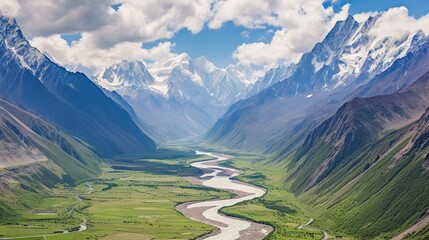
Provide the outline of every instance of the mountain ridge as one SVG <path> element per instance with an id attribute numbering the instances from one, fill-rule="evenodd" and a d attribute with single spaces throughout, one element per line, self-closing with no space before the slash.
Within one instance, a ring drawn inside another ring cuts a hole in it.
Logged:
<path id="1" fill-rule="evenodd" d="M 142 61 L 130 62 L 126 61 L 109 67 L 103 72 L 93 78 L 94 82 L 106 89 L 117 92 L 132 106 L 140 121 L 144 123 L 146 132 L 159 133 L 150 135 L 161 142 L 192 137 L 196 137 L 204 132 L 223 112 L 228 105 L 240 98 L 240 94 L 245 91 L 245 84 L 226 69 L 220 69 L 203 57 L 192 59 L 188 54 L 184 53 L 172 58 L 161 66 L 155 69 L 148 69 Z"/>
<path id="2" fill-rule="evenodd" d="M 100 154 L 104 156 L 120 155 L 126 153 L 135 154 L 156 149 L 155 143 L 140 130 L 125 110 L 108 97 L 82 73 L 71 73 L 52 62 L 36 49 L 30 46 L 28 42 L 22 34 L 15 20 L 0 16 L 0 50 L 2 54 L 0 69 L 0 95 L 5 98 L 24 107 L 28 110 L 41 116 L 62 129 L 79 137 L 90 144 Z"/>

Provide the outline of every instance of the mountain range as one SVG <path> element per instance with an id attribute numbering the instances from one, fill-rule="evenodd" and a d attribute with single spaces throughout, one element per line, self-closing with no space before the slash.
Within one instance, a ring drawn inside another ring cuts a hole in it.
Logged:
<path id="1" fill-rule="evenodd" d="M 255 78 L 253 68 L 236 65 L 231 65 L 226 68 L 218 68 L 204 57 L 193 59 L 186 53 L 182 53 L 164 62 L 162 66 L 153 67 L 148 69 L 142 61 L 130 62 L 126 61 L 109 67 L 93 78 L 98 85 L 107 90 L 117 92 L 132 106 L 141 122 L 145 125 L 146 133 L 155 132 L 150 136 L 162 142 L 200 136 L 222 115 L 231 104 L 246 96 L 251 86 L 250 82 Z"/>
<path id="2" fill-rule="evenodd" d="M 335 112 L 338 107 L 345 102 L 354 90 L 367 84 L 370 80 L 390 67 L 395 61 L 419 50 L 427 41 L 426 35 L 421 31 L 408 34 L 399 39 L 395 39 L 388 36 L 377 36 L 372 34 L 371 29 L 376 24 L 378 17 L 371 17 L 366 21 L 359 23 L 350 16 L 344 21 L 339 21 L 327 35 L 323 41 L 316 44 L 310 52 L 304 54 L 301 59 L 293 68 L 293 74 L 254 95 L 231 106 L 227 111 L 203 137 L 212 144 L 234 148 L 272 153 L 281 150 L 286 146 L 292 148 L 302 141 L 309 130 L 316 126 Z M 371 96 L 368 91 L 366 96 Z M 338 95 L 344 96 L 339 99 Z"/>

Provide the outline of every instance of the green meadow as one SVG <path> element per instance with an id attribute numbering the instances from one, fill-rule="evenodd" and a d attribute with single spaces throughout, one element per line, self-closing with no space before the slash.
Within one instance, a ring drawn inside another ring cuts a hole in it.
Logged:
<path id="1" fill-rule="evenodd" d="M 178 165 L 171 162 L 163 165 L 164 172 L 160 174 L 158 166 L 159 161 L 153 161 L 155 174 L 150 172 L 152 164 L 146 164 L 146 171 L 119 170 L 107 166 L 102 169 L 103 173 L 100 177 L 73 187 L 57 186 L 48 196 L 34 200 L 30 211 L 22 211 L 19 220 L 6 223 L 0 226 L 0 238 L 12 237 L 33 236 L 25 239 L 192 239 L 210 232 L 215 228 L 208 225 L 187 219 L 174 209 L 177 204 L 187 201 L 231 197 L 230 193 L 216 190 L 197 185 L 193 185 L 177 174 L 185 174 L 189 171 L 189 166 L 180 169 L 174 168 Z M 86 231 L 77 232 L 79 224 L 85 221 L 88 228 Z M 183 163 L 204 159 L 196 159 L 182 160 L 174 160 Z M 66 234 L 57 234 L 65 230 L 71 231 Z"/>

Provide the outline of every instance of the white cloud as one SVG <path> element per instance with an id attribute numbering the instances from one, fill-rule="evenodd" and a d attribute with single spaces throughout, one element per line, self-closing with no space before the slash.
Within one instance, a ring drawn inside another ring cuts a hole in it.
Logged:
<path id="1" fill-rule="evenodd" d="M 171 38 L 178 31 L 184 28 L 194 33 L 200 32 L 205 25 L 211 28 L 219 28 L 226 22 L 231 21 L 238 25 L 250 28 L 260 28 L 269 25 L 281 28 L 273 34 L 271 42 L 267 44 L 262 42 L 240 45 L 233 56 L 242 64 L 273 65 L 280 61 L 296 61 L 303 52 L 307 51 L 326 34 L 335 21 L 345 18 L 348 12 L 348 5 L 339 13 L 334 13 L 332 8 L 324 8 L 322 4 L 324 0 L 293 0 L 289 1 L 279 0 L 256 0 L 252 1 L 242 0 L 125 0 L 116 12 L 109 6 L 116 1 L 110 0 L 95 0 L 91 1 L 81 0 L 72 1 L 66 0 L 18 0 L 22 7 L 17 18 L 25 33 L 34 36 L 32 43 L 60 63 L 66 65 L 77 65 L 99 70 L 120 59 L 132 60 L 139 57 L 153 56 L 149 50 L 140 48 L 142 43 Z M 69 46 L 57 34 L 82 32 L 82 38 L 78 41 Z M 171 54 L 171 45 L 161 45 L 157 47 L 163 49 L 164 55 Z M 248 31 L 243 31 L 241 35 L 246 38 Z M 135 46 L 135 51 L 130 50 Z M 164 52 L 168 49 L 169 53 Z"/>
<path id="2" fill-rule="evenodd" d="M 165 38 L 170 38 L 180 29 L 185 28 L 194 33 L 200 32 L 205 23 L 209 18 L 211 13 L 211 0 L 147 0 L 143 1 L 137 0 L 126 0 L 121 7 L 117 11 L 113 13 L 114 17 L 114 21 L 108 25 L 102 27 L 95 31 L 89 36 L 95 43 L 101 47 L 108 47 L 124 41 L 129 41 L 133 42 L 138 41 L 147 42 Z"/>
<path id="3" fill-rule="evenodd" d="M 19 3 L 15 0 L 0 0 L 0 15 L 2 15 L 8 17 L 15 17 L 18 13 L 20 11 L 20 7 Z"/>
<path id="4" fill-rule="evenodd" d="M 288 9 L 278 14 L 277 23 L 282 29 L 276 31 L 270 43 L 256 42 L 242 45 L 238 47 L 233 56 L 242 64 L 270 64 L 274 65 L 279 62 L 291 62 L 298 61 L 303 53 L 308 51 L 313 47 L 315 43 L 322 40 L 335 23 L 336 21 L 345 19 L 348 14 L 349 5 L 345 4 L 339 13 L 334 13 L 331 7 L 326 9 L 321 7 L 320 1 L 314 0 L 304 2 L 298 1 L 294 1 L 295 5 L 291 2 L 286 3 L 292 5 L 288 7 L 285 4 L 281 9 Z M 366 12 L 354 15 L 357 22 L 364 22 L 370 17 L 379 17 L 369 33 L 381 40 L 387 37 L 400 39 L 409 34 L 422 30 L 429 35 L 429 14 L 428 14 L 417 19 L 409 14 L 407 7 L 396 7 L 381 13 L 377 12 Z"/>
<path id="5" fill-rule="evenodd" d="M 113 20 L 112 10 L 108 1 L 104 0 L 33 0 L 17 0 L 20 6 L 20 10 L 16 17 L 19 24 L 25 34 L 33 36 L 48 36 L 61 33 L 70 33 L 92 31 L 97 29 L 101 26 L 110 24 Z"/>
<path id="6" fill-rule="evenodd" d="M 23 0 L 18 0 L 21 9 L 16 16 L 18 23 L 25 34 L 33 37 L 31 43 L 42 51 L 48 53 L 54 60 L 63 65 L 84 67 L 94 71 L 99 71 L 113 63 L 123 60 L 139 60 L 146 59 L 152 61 L 160 61 L 163 57 L 172 55 L 172 43 L 165 41 L 157 46 L 150 49 L 142 49 L 142 43 L 171 38 L 179 30 L 185 28 L 194 33 L 200 32 L 211 16 L 211 8 L 212 0 L 124 0 L 116 12 L 111 6 L 115 0 Z M 69 46 L 59 35 L 67 33 L 82 33 L 82 38 Z"/>
<path id="7" fill-rule="evenodd" d="M 143 49 L 141 44 L 162 39 L 169 39 L 179 30 L 185 28 L 194 33 L 200 32 L 211 15 L 211 0 L 124 0 L 120 8 L 116 11 L 111 8 L 112 0 L 31 0 L 18 0 L 22 9 L 16 17 L 24 33 L 33 37 L 31 43 L 42 51 L 47 53 L 58 63 L 68 66 L 76 66 L 80 69 L 86 68 L 92 71 L 99 71 L 112 64 L 125 59 L 130 60 L 138 60 L 159 61 L 167 56 L 172 56 L 172 43 L 166 41 L 150 49 Z M 59 35 L 66 33 L 82 33 L 82 38 L 69 46 Z"/>
<path id="8" fill-rule="evenodd" d="M 124 0 L 120 8 L 116 11 L 110 7 L 115 2 L 111 0 L 18 0 L 21 9 L 16 16 L 18 22 L 25 33 L 32 36 L 50 36 L 56 34 L 87 32 L 87 38 L 94 42 L 98 47 L 107 48 L 122 42 L 145 42 L 172 37 L 174 33 L 183 28 L 187 29 L 194 33 L 200 32 L 206 21 L 210 18 L 212 0 Z M 14 0 L 0 0 L 9 2 Z"/>
<path id="9" fill-rule="evenodd" d="M 209 23 L 209 27 L 217 29 L 221 27 L 224 22 L 233 21 L 236 25 L 240 25 L 245 26 L 251 28 L 256 28 L 260 27 L 265 24 L 275 25 L 276 17 L 270 13 L 276 12 L 274 10 L 277 4 L 276 1 L 254 0 L 251 1 L 247 0 L 220 0 L 215 3 L 213 9 L 214 14 L 213 17 Z"/>
<path id="10" fill-rule="evenodd" d="M 49 37 L 36 37 L 32 39 L 30 43 L 42 51 L 47 53 L 56 61 L 67 66 L 78 67 L 80 70 L 85 69 L 91 73 L 94 73 L 114 64 L 119 63 L 125 59 L 131 61 L 139 61 L 146 60 L 150 62 L 162 62 L 174 56 L 171 49 L 174 45 L 170 42 L 162 42 L 155 46 L 149 49 L 145 49 L 141 47 L 141 43 L 135 42 L 122 42 L 110 48 L 104 49 L 94 47 L 91 42 L 87 42 L 85 33 L 80 41 L 73 42 L 70 46 L 60 35 L 53 35 Z"/>
<path id="11" fill-rule="evenodd" d="M 398 7 L 396 8 L 392 8 L 385 12 L 381 14 L 377 20 L 374 26 L 370 31 L 370 34 L 379 38 L 380 39 L 387 37 L 391 37 L 399 39 L 409 34 L 422 30 L 427 34 L 429 33 L 429 14 L 428 14 L 417 19 L 409 15 L 408 9 L 405 7 Z"/>
<path id="12" fill-rule="evenodd" d="M 365 21 L 368 20 L 369 17 L 374 17 L 380 14 L 380 12 L 375 11 L 373 12 L 366 12 L 360 13 L 353 15 L 354 19 L 358 22 L 360 23 Z"/>
<path id="13" fill-rule="evenodd" d="M 308 51 L 313 47 L 316 42 L 321 41 L 336 22 L 344 19 L 348 16 L 348 12 L 350 5 L 346 4 L 339 13 L 335 13 L 331 7 L 325 9 L 322 4 L 324 0 L 299 0 L 289 1 L 274 0 L 270 1 L 263 1 L 265 5 L 261 11 L 270 17 L 264 18 L 257 16 L 254 22 L 250 19 L 255 16 L 247 14 L 239 9 L 229 11 L 238 14 L 234 23 L 250 27 L 255 27 L 255 25 L 247 25 L 247 23 L 257 22 L 260 25 L 267 24 L 281 27 L 281 29 L 276 31 L 270 43 L 259 42 L 244 44 L 238 47 L 233 56 L 242 64 L 253 64 L 258 65 L 262 64 L 275 65 L 280 62 L 284 62 L 288 63 L 297 61 L 303 53 Z M 214 22 L 212 26 L 217 26 L 222 22 L 218 19 L 233 19 L 232 14 L 226 16 L 214 17 Z M 225 2 L 234 0 L 226 0 Z"/>

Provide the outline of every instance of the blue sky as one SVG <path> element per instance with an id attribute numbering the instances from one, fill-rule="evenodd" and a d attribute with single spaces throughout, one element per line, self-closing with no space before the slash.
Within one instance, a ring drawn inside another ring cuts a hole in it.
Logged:
<path id="1" fill-rule="evenodd" d="M 341 6 L 347 3 L 351 3 L 350 13 L 353 14 L 362 12 L 375 11 L 383 11 L 393 7 L 405 6 L 409 9 L 410 15 L 417 17 L 427 14 L 429 11 L 429 1 L 425 0 L 338 0 L 336 4 L 334 4 L 334 9 L 338 10 Z"/>
<path id="2" fill-rule="evenodd" d="M 175 43 L 174 50 L 179 53 L 183 52 L 187 52 L 191 57 L 195 58 L 200 56 L 204 56 L 220 67 L 224 67 L 231 63 L 235 63 L 231 56 L 237 47 L 238 46 L 244 43 L 261 42 L 269 42 L 271 39 L 274 33 L 278 28 L 270 26 L 265 26 L 265 28 L 257 29 L 249 29 L 241 26 L 237 26 L 231 22 L 227 22 L 219 29 L 209 29 L 206 25 L 202 31 L 196 34 L 192 34 L 189 30 L 183 29 L 176 33 L 171 41 Z M 160 42 L 166 39 L 162 39 L 157 41 L 145 44 L 144 47 L 151 47 L 156 45 Z"/>

